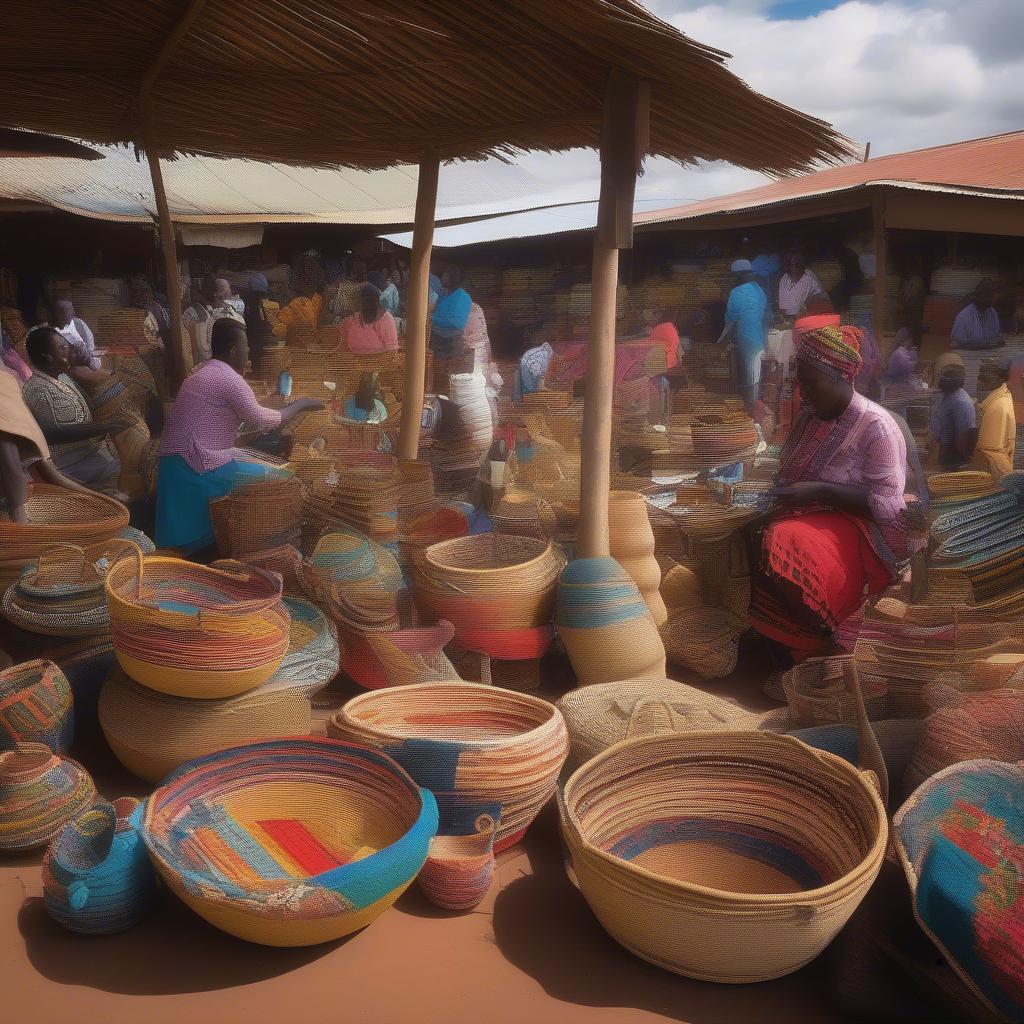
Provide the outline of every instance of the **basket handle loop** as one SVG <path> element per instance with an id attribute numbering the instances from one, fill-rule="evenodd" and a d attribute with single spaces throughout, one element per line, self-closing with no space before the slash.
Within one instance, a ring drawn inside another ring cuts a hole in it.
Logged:
<path id="1" fill-rule="evenodd" d="M 44 581 L 65 582 L 70 579 L 76 582 L 81 579 L 85 564 L 85 552 L 81 547 L 68 543 L 59 543 L 47 548 L 38 556 L 36 564 L 36 582 L 42 585 Z"/>
<path id="2" fill-rule="evenodd" d="M 858 766 L 874 773 L 877 778 L 879 792 L 883 805 L 888 806 L 889 782 L 886 765 L 876 736 L 868 718 L 863 698 L 858 666 L 856 658 L 852 657 L 849 662 L 850 668 L 848 679 L 851 696 L 853 700 L 858 732 Z"/>

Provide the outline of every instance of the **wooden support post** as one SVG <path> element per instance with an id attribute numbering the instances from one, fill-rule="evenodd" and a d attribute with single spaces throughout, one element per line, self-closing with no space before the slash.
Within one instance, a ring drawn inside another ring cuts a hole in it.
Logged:
<path id="1" fill-rule="evenodd" d="M 615 351 L 616 296 L 620 248 L 631 248 L 633 208 L 636 178 L 648 147 L 649 85 L 613 71 L 607 85 L 601 143 L 601 188 L 593 259 L 591 327 L 581 447 L 581 489 L 577 556 L 583 559 L 609 555 L 608 527 Z"/>
<path id="2" fill-rule="evenodd" d="M 426 353 L 428 341 L 429 278 L 440 161 L 436 152 L 425 152 L 420 161 L 411 256 L 405 343 L 405 379 L 397 457 L 402 460 L 415 460 L 417 456 L 425 391 Z"/>
<path id="3" fill-rule="evenodd" d="M 872 328 L 876 343 L 881 352 L 883 333 L 886 328 L 885 316 L 887 303 L 887 234 L 885 224 L 885 196 L 881 187 L 876 187 L 872 208 L 873 235 L 875 262 L 875 278 L 872 311 Z"/>
<path id="4" fill-rule="evenodd" d="M 164 262 L 168 302 L 170 310 L 171 334 L 169 349 L 172 375 L 175 385 L 179 386 L 192 368 L 192 352 L 188 337 L 185 332 L 182 315 L 182 291 L 178 269 L 174 228 L 166 198 L 156 143 L 151 130 L 147 128 L 144 137 L 144 146 L 152 179 L 158 214 L 160 239 Z"/>

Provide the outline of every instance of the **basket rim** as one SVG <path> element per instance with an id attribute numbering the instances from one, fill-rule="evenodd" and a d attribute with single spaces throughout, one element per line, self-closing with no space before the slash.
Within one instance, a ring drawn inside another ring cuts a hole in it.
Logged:
<path id="1" fill-rule="evenodd" d="M 512 569 L 520 570 L 535 565 L 550 555 L 553 549 L 553 544 L 550 540 L 544 541 L 540 539 L 516 534 L 506 534 L 483 533 L 454 538 L 431 545 L 424 550 L 423 554 L 428 563 L 439 571 L 453 574 L 486 575 L 503 572 Z M 542 545 L 543 549 L 536 555 L 523 561 L 507 565 L 484 568 L 466 568 L 453 566 L 437 560 L 438 549 L 448 550 L 456 544 L 480 546 L 487 543 L 493 544 L 498 537 L 513 538 L 527 542 L 532 546 Z"/>
<path id="2" fill-rule="evenodd" d="M 876 789 L 863 783 L 862 771 L 836 755 L 812 747 L 794 736 L 746 730 L 733 730 L 715 733 L 712 738 L 701 734 L 678 733 L 628 738 L 618 742 L 590 759 L 574 771 L 558 793 L 561 824 L 572 832 L 574 840 L 590 854 L 617 868 L 675 890 L 689 892 L 739 906 L 754 903 L 771 909 L 823 901 L 848 889 L 850 876 L 883 861 L 889 840 L 889 824 L 887 812 Z M 807 751 L 827 764 L 849 775 L 852 781 L 863 786 L 876 813 L 879 827 L 870 848 L 855 867 L 838 879 L 823 886 L 791 893 L 742 893 L 683 881 L 655 872 L 603 850 L 584 837 L 569 806 L 569 796 L 585 774 L 631 747 L 647 744 L 654 747 L 709 740 L 728 741 L 739 737 L 767 747 L 785 745 Z"/>
<path id="3" fill-rule="evenodd" d="M 330 717 L 331 722 L 339 721 L 344 727 L 351 724 L 366 731 L 391 738 L 406 739 L 410 737 L 358 720 L 351 722 L 350 710 L 375 701 L 393 700 L 398 696 L 398 692 L 434 690 L 442 688 L 465 692 L 468 688 L 482 696 L 499 698 L 534 710 L 548 712 L 545 719 L 526 731 L 492 739 L 458 740 L 459 746 L 475 749 L 483 749 L 506 746 L 511 742 L 518 742 L 561 723 L 564 729 L 564 717 L 556 705 L 540 697 L 527 693 L 468 681 L 446 680 L 419 683 L 368 691 L 355 695 Z"/>

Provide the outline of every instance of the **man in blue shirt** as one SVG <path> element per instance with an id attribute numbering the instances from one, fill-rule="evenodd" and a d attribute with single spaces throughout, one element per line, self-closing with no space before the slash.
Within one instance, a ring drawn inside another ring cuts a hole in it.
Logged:
<path id="1" fill-rule="evenodd" d="M 937 382 L 940 394 L 933 399 L 931 414 L 932 459 L 944 470 L 953 471 L 964 468 L 971 460 L 978 435 L 976 410 L 973 402 L 964 388 L 965 370 L 963 362 L 947 364 L 941 371 Z"/>
<path id="2" fill-rule="evenodd" d="M 732 340 L 737 366 L 738 386 L 748 412 L 752 410 L 756 401 L 760 379 L 762 354 L 765 346 L 765 331 L 767 315 L 767 301 L 764 291 L 757 282 L 750 261 L 742 259 L 732 263 L 731 270 L 737 277 L 738 283 L 731 291 L 727 302 L 724 329 L 718 340 L 719 344 L 728 339 Z"/>
<path id="3" fill-rule="evenodd" d="M 441 279 L 442 290 L 434 307 L 431 319 L 432 333 L 431 346 L 436 355 L 449 358 L 462 354 L 464 346 L 463 334 L 472 306 L 471 296 L 461 287 L 461 272 L 457 266 L 452 265 L 446 269 Z"/>

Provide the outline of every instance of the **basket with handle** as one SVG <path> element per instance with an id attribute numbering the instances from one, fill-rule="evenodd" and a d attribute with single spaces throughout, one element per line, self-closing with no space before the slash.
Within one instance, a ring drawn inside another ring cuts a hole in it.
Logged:
<path id="1" fill-rule="evenodd" d="M 262 684 L 276 671 L 289 646 L 288 615 L 282 604 L 281 577 L 233 561 L 204 566 L 176 558 L 144 555 L 136 548 L 133 556 L 123 557 L 107 573 L 106 586 L 112 635 L 119 662 L 131 678 L 154 689 L 177 696 L 208 698 L 232 696 Z"/>

